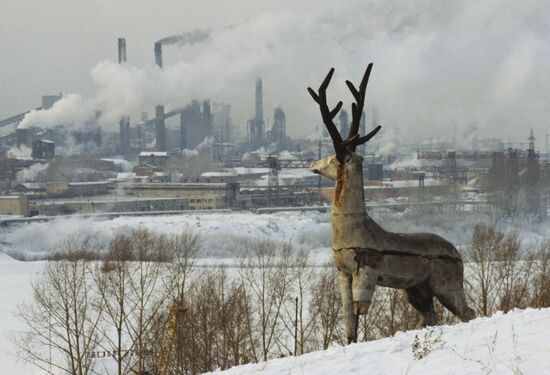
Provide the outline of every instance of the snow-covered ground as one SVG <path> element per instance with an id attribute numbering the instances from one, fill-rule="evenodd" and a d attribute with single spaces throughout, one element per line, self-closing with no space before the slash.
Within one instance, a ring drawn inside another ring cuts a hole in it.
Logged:
<path id="1" fill-rule="evenodd" d="M 17 305 L 25 299 L 29 301 L 32 295 L 30 281 L 33 276 L 41 272 L 45 262 L 24 262 L 16 261 L 4 254 L 0 254 L 0 353 L 0 374 L 37 374 L 44 373 L 27 366 L 15 356 L 15 349 L 12 345 L 9 337 L 14 331 L 21 330 L 25 328 L 22 322 L 17 319 L 13 314 Z"/>
<path id="2" fill-rule="evenodd" d="M 234 367 L 226 371 L 216 373 L 231 375 L 285 375 L 290 374 L 313 375 L 333 374 L 346 375 L 367 374 L 371 375 L 402 374 L 440 375 L 445 374 L 531 374 L 535 375 L 550 374 L 550 341 L 547 336 L 550 329 L 550 309 L 516 310 L 507 314 L 499 313 L 490 318 L 480 318 L 453 326 L 443 326 L 416 331 L 400 332 L 393 337 L 365 343 L 360 343 L 342 347 L 333 347 L 325 351 L 314 352 L 297 357 L 282 358 L 261 363 Z M 417 349 L 413 349 L 414 342 L 418 342 Z"/>
<path id="3" fill-rule="evenodd" d="M 210 257 L 234 256 L 238 241 L 244 239 L 269 239 L 275 241 L 289 241 L 296 247 L 303 246 L 310 250 L 330 247 L 331 232 L 328 214 L 316 212 L 284 212 L 258 215 L 250 212 L 216 213 L 199 212 L 191 214 L 157 216 L 119 217 L 114 219 L 62 218 L 44 222 L 23 223 L 0 229 L 0 251 L 29 259 L 38 258 L 59 248 L 62 241 L 71 236 L 84 240 L 91 246 L 103 250 L 116 233 L 129 231 L 132 229 L 145 228 L 157 233 L 171 235 L 178 234 L 185 230 L 190 230 L 200 235 L 204 242 L 205 256 Z"/>
<path id="4" fill-rule="evenodd" d="M 55 218 L 48 222 L 39 222 L 12 224 L 6 227 L 0 227 L 0 251 L 24 259 L 38 259 L 59 248 L 62 241 L 71 236 L 84 240 L 93 248 L 104 249 L 116 233 L 128 231 L 139 228 L 146 228 L 156 233 L 169 234 L 177 234 L 184 230 L 190 230 L 202 236 L 204 243 L 204 256 L 219 258 L 235 256 L 239 241 L 246 239 L 269 239 L 273 241 L 290 241 L 295 248 L 302 248 L 309 251 L 313 258 L 330 259 L 331 233 L 330 214 L 313 211 L 302 212 L 294 211 L 260 214 L 249 212 L 212 213 L 198 212 L 178 215 L 121 217 L 113 219 L 99 218 Z M 442 236 L 456 245 L 459 249 L 467 245 L 473 229 L 477 223 L 490 223 L 494 220 L 486 214 L 471 212 L 428 214 L 399 213 L 389 210 L 387 212 L 377 211 L 373 213 L 373 218 L 386 228 L 398 232 L 433 232 Z M 534 243 L 550 235 L 550 225 L 547 221 L 539 223 L 522 222 L 508 223 L 498 222 L 499 228 L 505 231 L 516 230 L 523 241 Z"/>

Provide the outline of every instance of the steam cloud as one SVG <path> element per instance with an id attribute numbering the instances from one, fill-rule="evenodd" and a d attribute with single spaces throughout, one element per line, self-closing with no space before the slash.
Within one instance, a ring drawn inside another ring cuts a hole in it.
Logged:
<path id="1" fill-rule="evenodd" d="M 191 45 L 205 41 L 210 37 L 211 33 L 211 29 L 204 29 L 196 28 L 192 30 L 192 31 L 174 35 L 163 38 L 156 42 L 162 45 L 171 45 L 176 44 L 179 46 Z"/>
<path id="2" fill-rule="evenodd" d="M 160 70 L 152 65 L 140 67 L 108 61 L 99 62 L 90 74 L 98 89 L 96 95 L 90 98 L 75 97 L 47 111 L 32 112 L 23 120 L 23 125 L 47 126 L 58 121 L 71 121 L 77 126 L 86 122 L 93 110 L 102 110 L 101 127 L 115 129 L 121 115 L 128 114 L 136 118 L 141 111 L 160 103 L 175 108 L 195 98 L 231 102 L 234 124 L 243 124 L 253 113 L 253 85 L 256 77 L 264 78 L 265 108 L 273 108 L 272 104 L 281 104 L 287 114 L 290 135 L 318 137 L 312 130 L 321 122 L 318 110 L 304 89 L 308 86 L 317 87 L 330 67 L 337 67 L 329 92 L 329 101 L 334 104 L 342 98 L 348 106 L 352 98 L 343 82 L 346 78 L 357 82 L 369 61 L 375 62 L 367 97 L 367 119 L 372 118 L 373 107 L 383 127 L 382 134 L 391 128 L 400 128 L 400 138 L 456 136 L 457 140 L 470 124 L 476 124 L 478 137 L 496 136 L 514 138 L 527 137 L 530 126 L 542 139 L 550 112 L 546 97 L 550 81 L 550 9 L 533 0 L 524 1 L 520 6 L 495 1 L 454 0 L 448 1 L 423 0 L 413 4 L 404 0 L 393 2 L 347 0 L 334 7 L 324 3 L 308 8 L 308 13 L 289 10 L 267 12 L 229 28 L 193 31 L 164 39 L 194 49 L 192 54 L 185 54 L 185 58 Z M 197 43 L 208 39 L 209 43 Z"/>

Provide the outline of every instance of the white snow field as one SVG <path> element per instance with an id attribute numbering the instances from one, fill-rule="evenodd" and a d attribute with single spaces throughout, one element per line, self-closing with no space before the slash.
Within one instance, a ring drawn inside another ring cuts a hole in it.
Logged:
<path id="1" fill-rule="evenodd" d="M 284 212 L 268 214 L 257 214 L 248 212 L 216 213 L 199 212 L 188 214 L 176 215 L 121 217 L 112 219 L 98 218 L 59 218 L 44 222 L 23 223 L 0 228 L 0 251 L 30 260 L 39 259 L 59 248 L 68 235 L 87 241 L 90 246 L 103 250 L 116 233 L 128 232 L 132 229 L 144 228 L 160 234 L 174 235 L 186 230 L 190 230 L 200 235 L 204 241 L 205 256 L 214 257 L 235 256 L 235 244 L 241 239 L 269 239 L 275 241 L 290 241 L 297 247 L 304 245 L 309 250 L 330 247 L 331 232 L 328 214 L 317 212 Z"/>
<path id="2" fill-rule="evenodd" d="M 4 375 L 27 374 L 39 374 L 43 373 L 32 367 L 27 366 L 15 356 L 15 349 L 12 345 L 9 339 L 10 334 L 18 330 L 22 330 L 25 328 L 23 323 L 18 320 L 13 314 L 17 305 L 25 300 L 32 298 L 31 282 L 31 277 L 40 273 L 44 266 L 45 262 L 24 262 L 16 261 L 4 254 L 0 254 L 0 374 Z"/>
<path id="3" fill-rule="evenodd" d="M 204 241 L 204 256 L 219 258 L 235 256 L 238 242 L 243 239 L 269 239 L 273 241 L 290 241 L 294 247 L 308 250 L 315 259 L 319 254 L 325 261 L 330 259 L 331 234 L 330 213 L 290 211 L 265 214 L 260 214 L 244 211 L 237 212 L 213 213 L 197 211 L 198 212 L 175 215 L 120 217 L 112 219 L 72 217 L 53 218 L 47 222 L 38 222 L 10 224 L 6 227 L 0 227 L 0 251 L 21 259 L 31 260 L 42 259 L 50 253 L 58 249 L 67 236 L 72 236 L 84 241 L 93 248 L 104 249 L 115 234 L 141 228 L 168 235 L 178 234 L 183 230 L 190 230 L 201 235 Z M 455 244 L 459 249 L 467 245 L 473 229 L 477 223 L 491 223 L 490 219 L 483 215 L 468 213 L 453 215 L 440 214 L 424 215 L 388 213 L 376 213 L 373 217 L 385 228 L 399 232 L 435 232 Z M 511 226 L 500 224 L 499 228 L 505 231 L 516 230 L 524 242 L 533 243 L 550 236 L 550 223 L 546 221 L 538 224 L 519 222 Z"/>
<path id="4" fill-rule="evenodd" d="M 214 373 L 228 375 L 288 375 L 292 374 L 307 375 L 390 375 L 415 374 L 432 375 L 454 374 L 458 375 L 471 374 L 528 374 L 537 375 L 550 374 L 550 309 L 515 310 L 507 314 L 499 313 L 489 318 L 479 318 L 467 323 L 450 326 L 442 326 L 415 331 L 399 332 L 393 337 L 370 342 L 332 347 L 325 351 L 313 352 L 301 356 L 276 359 L 261 363 L 240 366 Z M 413 350 L 413 343 L 416 337 L 419 344 L 417 350 Z"/>

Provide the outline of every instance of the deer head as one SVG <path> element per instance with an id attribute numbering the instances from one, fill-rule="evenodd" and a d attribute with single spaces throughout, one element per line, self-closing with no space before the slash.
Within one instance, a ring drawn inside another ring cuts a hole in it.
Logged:
<path id="1" fill-rule="evenodd" d="M 328 108 L 326 91 L 335 69 L 331 68 L 327 75 L 320 86 L 317 93 L 308 86 L 308 91 L 314 100 L 319 106 L 323 121 L 333 142 L 335 154 L 314 162 L 310 165 L 310 170 L 314 173 L 320 174 L 332 180 L 337 180 L 339 171 L 342 165 L 351 165 L 356 166 L 362 162 L 362 158 L 355 154 L 356 147 L 365 143 L 371 139 L 380 130 L 381 126 L 378 126 L 366 135 L 362 136 L 359 135 L 359 130 L 365 99 L 366 90 L 370 74 L 373 64 L 370 63 L 365 72 L 358 90 L 349 80 L 345 80 L 347 85 L 355 99 L 355 103 L 352 104 L 352 121 L 347 139 L 343 140 L 336 127 L 333 120 L 341 109 L 343 103 L 340 100 L 332 110 Z"/>

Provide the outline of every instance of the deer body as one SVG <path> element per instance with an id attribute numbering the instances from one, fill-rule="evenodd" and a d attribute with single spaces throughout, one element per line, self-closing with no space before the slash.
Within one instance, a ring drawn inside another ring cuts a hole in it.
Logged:
<path id="1" fill-rule="evenodd" d="M 376 285 L 406 290 L 409 302 L 421 315 L 423 325 L 436 325 L 436 318 L 433 306 L 434 296 L 448 309 L 462 320 L 467 321 L 475 317 L 474 311 L 467 306 L 463 290 L 463 264 L 460 254 L 453 245 L 439 236 L 428 233 L 405 234 L 386 231 L 368 216 L 365 207 L 362 168 L 362 158 L 355 154 L 355 147 L 369 140 L 381 128 L 378 127 L 366 136 L 359 137 L 358 132 L 366 85 L 372 64 L 370 64 L 358 91 L 351 83 L 346 82 L 357 100 L 353 107 L 354 120 L 347 141 L 342 140 L 332 120 L 341 106 L 341 102 L 331 112 L 326 105 L 326 88 L 333 72 L 333 68 L 317 92 L 309 89 L 311 96 L 319 103 L 325 124 L 334 142 L 336 154 L 311 163 L 310 170 L 335 181 L 332 215 L 333 241 L 333 261 L 339 272 L 338 276 L 343 305 L 346 333 L 348 343 L 357 341 L 357 324 L 359 315 L 367 314 Z"/>

